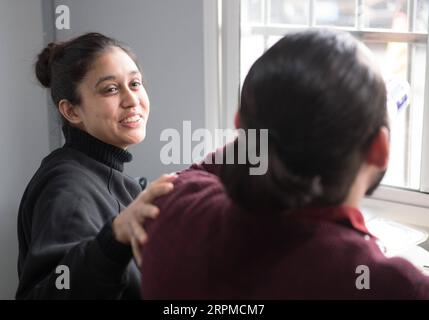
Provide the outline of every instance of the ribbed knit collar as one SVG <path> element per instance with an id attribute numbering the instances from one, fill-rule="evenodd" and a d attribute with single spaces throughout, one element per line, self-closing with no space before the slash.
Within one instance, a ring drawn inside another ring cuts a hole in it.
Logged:
<path id="1" fill-rule="evenodd" d="M 63 127 L 63 131 L 66 142 L 65 143 L 65 147 L 69 147 L 77 150 L 102 163 L 106 165 L 122 172 L 124 162 L 130 162 L 132 159 L 132 154 L 125 150 L 106 143 L 81 130 L 66 124 Z"/>

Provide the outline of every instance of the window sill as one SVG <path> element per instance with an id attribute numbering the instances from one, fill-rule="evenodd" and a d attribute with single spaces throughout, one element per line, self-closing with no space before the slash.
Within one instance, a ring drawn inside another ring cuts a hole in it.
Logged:
<path id="1" fill-rule="evenodd" d="M 400 244 L 405 243 L 411 239 L 411 244 L 403 247 L 399 250 L 393 250 L 391 256 L 400 256 L 408 260 L 429 276 L 429 238 L 413 243 L 413 237 L 394 233 L 388 231 L 392 224 L 397 226 L 398 224 L 416 230 L 411 232 L 411 235 L 415 233 L 420 234 L 424 233 L 429 234 L 429 208 L 425 208 L 382 200 L 370 198 L 366 198 L 362 201 L 361 210 L 367 222 L 368 227 L 372 219 L 377 218 L 379 234 L 374 234 L 385 244 L 383 240 L 390 240 L 394 239 L 393 243 Z M 385 247 L 389 250 L 389 245 Z M 394 226 L 392 231 L 395 231 Z"/>
<path id="2" fill-rule="evenodd" d="M 429 230 L 429 208 L 398 203 L 390 201 L 383 200 L 370 198 L 364 198 L 361 204 L 361 208 L 364 213 L 367 213 L 375 216 L 393 220 L 397 222 Z"/>

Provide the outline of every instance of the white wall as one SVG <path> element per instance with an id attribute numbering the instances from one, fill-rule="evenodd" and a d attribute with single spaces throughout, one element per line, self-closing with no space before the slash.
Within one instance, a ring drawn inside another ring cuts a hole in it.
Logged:
<path id="1" fill-rule="evenodd" d="M 56 30 L 56 39 L 63 40 L 91 31 L 100 32 L 126 43 L 136 54 L 142 66 L 151 103 L 151 112 L 148 124 L 147 137 L 140 145 L 130 148 L 135 160 L 126 167 L 126 172 L 133 176 L 145 176 L 152 179 L 165 172 L 170 172 L 188 165 L 163 165 L 160 160 L 160 151 L 165 142 L 160 142 L 160 134 L 163 129 L 174 128 L 182 132 L 183 120 L 192 120 L 192 128 L 204 128 L 204 76 L 203 53 L 203 0 L 197 0 L 90 0 L 56 0 L 55 3 L 68 5 L 70 9 L 70 30 Z"/>
<path id="2" fill-rule="evenodd" d="M 17 219 L 18 206 L 26 185 L 39 165 L 41 160 L 49 151 L 48 122 L 46 107 L 47 97 L 45 91 L 38 86 L 33 71 L 33 63 L 36 55 L 43 45 L 42 5 L 40 0 L 0 0 L 0 108 L 1 112 L 0 123 L 0 129 L 1 153 L 0 162 L 2 181 L 0 188 L 0 299 L 13 299 L 17 284 Z"/>

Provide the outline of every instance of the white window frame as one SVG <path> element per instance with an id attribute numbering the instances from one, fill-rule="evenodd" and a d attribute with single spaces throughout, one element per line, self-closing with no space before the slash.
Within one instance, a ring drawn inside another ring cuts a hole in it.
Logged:
<path id="1" fill-rule="evenodd" d="M 206 127 L 212 130 L 216 128 L 233 128 L 233 116 L 236 112 L 239 101 L 240 75 L 240 0 L 204 0 L 204 45 L 205 69 Z M 350 28 L 336 27 L 336 29 L 345 30 L 363 40 L 373 40 L 375 36 L 377 40 L 405 42 L 413 44 L 418 43 L 425 43 L 427 49 L 426 60 L 424 106 L 423 125 L 423 141 L 427 141 L 422 146 L 422 155 L 420 177 L 420 189 L 416 191 L 381 185 L 369 199 L 373 199 L 417 207 L 421 209 L 429 209 L 429 77 L 429 38 L 427 33 L 410 32 L 406 33 L 383 31 L 371 31 L 362 28 L 361 10 L 362 0 L 356 0 L 358 8 L 356 16 L 357 28 Z M 314 26 L 314 0 L 309 0 L 309 17 L 308 26 L 297 27 L 293 26 L 275 26 L 271 27 L 255 26 L 253 30 L 265 35 L 282 35 L 291 29 L 310 28 Z M 409 7 L 410 17 L 414 16 L 417 0 L 412 0 Z M 412 29 L 413 18 L 409 24 Z"/>

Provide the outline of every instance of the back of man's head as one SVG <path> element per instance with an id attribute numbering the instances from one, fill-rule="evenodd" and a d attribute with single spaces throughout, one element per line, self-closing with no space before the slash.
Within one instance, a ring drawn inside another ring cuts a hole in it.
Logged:
<path id="1" fill-rule="evenodd" d="M 279 211 L 313 205 L 338 205 L 344 201 L 363 161 L 365 152 L 382 126 L 386 125 L 386 91 L 384 82 L 365 46 L 346 33 L 323 30 L 310 30 L 286 35 L 258 59 L 251 68 L 243 85 L 239 112 L 240 126 L 244 129 L 268 129 L 269 134 L 268 155 L 268 171 L 263 175 L 249 175 L 248 165 L 237 164 L 223 166 L 221 178 L 231 198 L 244 207 L 253 211 L 268 210 Z"/>

